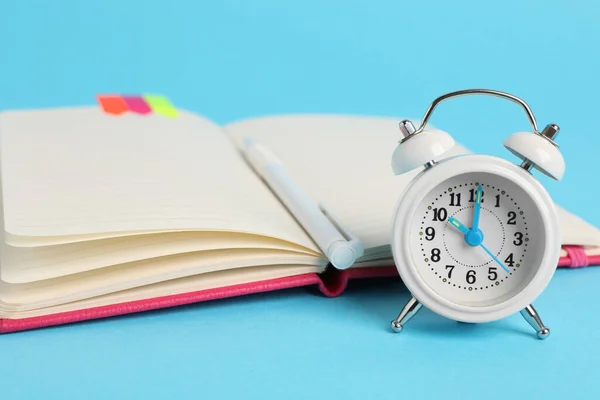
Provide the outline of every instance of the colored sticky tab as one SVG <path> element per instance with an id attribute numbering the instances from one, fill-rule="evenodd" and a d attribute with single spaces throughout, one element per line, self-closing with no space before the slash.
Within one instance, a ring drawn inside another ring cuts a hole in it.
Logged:
<path id="1" fill-rule="evenodd" d="M 130 111 L 139 114 L 148 114 L 152 111 L 149 105 L 142 96 L 123 96 L 123 100 L 124 100 L 127 106 Z"/>
<path id="2" fill-rule="evenodd" d="M 154 113 L 165 115 L 163 116 L 174 117 L 178 115 L 177 111 L 166 97 L 158 95 L 152 95 L 148 94 L 142 96 Z"/>
<path id="3" fill-rule="evenodd" d="M 118 95 L 98 95 L 97 99 L 104 112 L 111 114 L 117 115 L 122 114 L 128 111 L 128 106 L 122 97 Z"/>

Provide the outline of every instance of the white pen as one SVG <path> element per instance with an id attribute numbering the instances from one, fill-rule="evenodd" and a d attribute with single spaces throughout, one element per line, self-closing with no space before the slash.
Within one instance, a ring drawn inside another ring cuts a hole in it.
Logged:
<path id="1" fill-rule="evenodd" d="M 324 212 L 299 186 L 291 177 L 279 159 L 265 147 L 253 139 L 245 137 L 243 144 L 243 154 L 250 164 L 265 181 L 282 202 L 299 222 L 327 257 L 333 266 L 338 269 L 346 269 L 353 265 L 357 258 L 363 255 L 363 249 L 359 240 L 346 232 L 336 220 L 332 221 Z"/>

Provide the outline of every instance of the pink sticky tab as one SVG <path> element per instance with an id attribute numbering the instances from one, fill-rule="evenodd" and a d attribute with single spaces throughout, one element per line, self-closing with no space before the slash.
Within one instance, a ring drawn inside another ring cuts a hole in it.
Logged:
<path id="1" fill-rule="evenodd" d="M 123 98 L 128 107 L 130 111 L 139 114 L 148 114 L 151 112 L 151 108 L 142 96 L 123 96 Z"/>

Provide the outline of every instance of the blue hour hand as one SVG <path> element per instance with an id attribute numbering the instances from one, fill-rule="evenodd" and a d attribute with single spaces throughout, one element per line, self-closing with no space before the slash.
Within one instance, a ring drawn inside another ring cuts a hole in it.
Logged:
<path id="1" fill-rule="evenodd" d="M 453 217 L 449 217 L 448 222 L 455 227 L 464 234 L 465 242 L 469 245 L 474 247 L 478 246 L 482 243 L 483 239 L 483 233 L 478 229 L 476 230 L 467 228 L 466 226 L 457 220 Z"/>
<path id="2" fill-rule="evenodd" d="M 470 231 L 470 229 L 453 217 L 449 217 L 448 220 L 449 223 L 455 227 L 465 235 L 468 235 Z"/>

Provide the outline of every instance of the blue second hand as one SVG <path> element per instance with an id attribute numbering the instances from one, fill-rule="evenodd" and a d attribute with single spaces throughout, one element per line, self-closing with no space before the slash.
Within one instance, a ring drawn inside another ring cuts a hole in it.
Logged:
<path id="1" fill-rule="evenodd" d="M 510 273 L 509 269 L 491 252 L 488 248 L 481 243 L 480 245 L 496 262 L 508 273 Z"/>
<path id="2" fill-rule="evenodd" d="M 467 240 L 466 236 L 472 229 L 467 228 L 466 226 L 457 220 L 453 217 L 448 217 L 448 221 L 460 231 L 465 234 L 465 240 Z M 510 273 L 509 269 L 482 243 L 479 243 L 479 247 L 480 245 L 494 260 L 497 263 L 508 273 Z"/>

